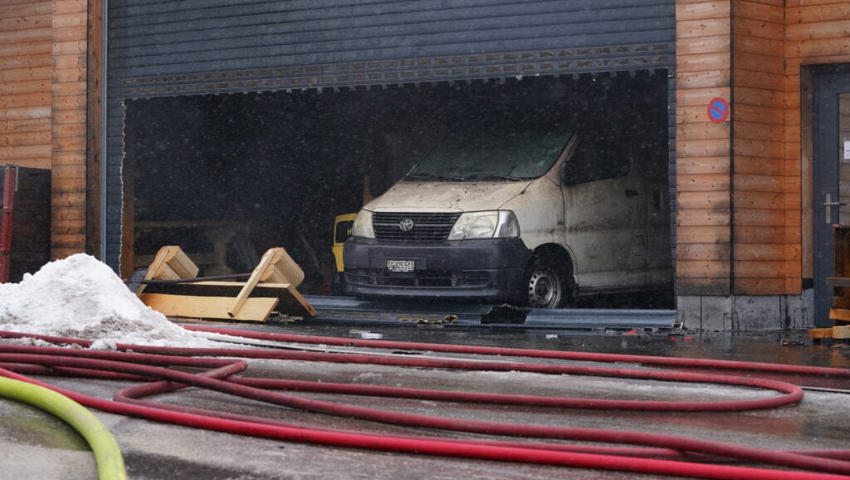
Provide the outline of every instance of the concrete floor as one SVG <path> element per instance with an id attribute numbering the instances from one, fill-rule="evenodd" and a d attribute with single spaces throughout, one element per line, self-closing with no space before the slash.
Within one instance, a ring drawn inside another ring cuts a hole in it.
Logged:
<path id="1" fill-rule="evenodd" d="M 201 478 L 215 480 L 351 478 L 356 479 L 511 479 L 568 478 L 604 479 L 657 477 L 542 466 L 381 453 L 281 442 L 166 425 L 96 412 L 111 430 L 123 449 L 130 479 Z M 801 405 L 775 410 L 727 414 L 600 412 L 451 404 L 424 401 L 354 398 L 359 405 L 457 417 L 569 426 L 636 430 L 669 433 L 774 449 L 850 449 L 850 394 L 809 391 Z M 380 336 L 387 339 L 480 344 L 559 349 L 751 360 L 843 367 L 850 367 L 845 344 L 812 345 L 800 331 L 782 334 L 697 336 L 655 334 L 624 337 L 618 333 L 577 333 L 423 327 L 361 329 L 341 326 L 252 326 L 251 328 L 349 337 Z M 421 369 L 278 361 L 254 361 L 248 374 L 409 386 L 610 398 L 685 399 L 749 398 L 766 394 L 740 389 L 654 382 L 634 382 L 602 378 L 516 373 L 430 371 Z M 38 478 L 87 479 L 96 478 L 95 462 L 82 440 L 60 422 L 32 408 L 0 400 L 0 470 L 3 478 Z M 277 408 L 216 393 L 189 389 L 159 397 L 160 401 L 255 414 L 263 412 L 289 422 L 320 427 L 460 437 L 464 434 L 418 430 Z M 67 388 L 108 397 L 123 385 L 114 382 L 46 379 Z M 826 381 L 821 386 L 850 389 L 850 382 Z M 298 394 L 315 398 L 331 398 L 325 395 Z"/>

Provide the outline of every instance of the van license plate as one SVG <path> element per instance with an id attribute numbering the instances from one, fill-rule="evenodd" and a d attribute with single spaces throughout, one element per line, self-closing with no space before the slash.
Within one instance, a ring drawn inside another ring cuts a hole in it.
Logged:
<path id="1" fill-rule="evenodd" d="M 415 267 L 415 260 L 386 260 L 387 269 L 391 272 L 413 272 Z"/>

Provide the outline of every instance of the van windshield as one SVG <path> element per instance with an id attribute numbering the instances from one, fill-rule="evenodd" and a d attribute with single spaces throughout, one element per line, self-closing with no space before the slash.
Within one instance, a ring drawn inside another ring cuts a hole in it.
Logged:
<path id="1" fill-rule="evenodd" d="M 408 180 L 420 180 L 427 179 L 451 181 L 492 180 L 523 180 L 537 178 L 544 174 L 553 166 L 572 134 L 569 130 L 550 128 L 479 128 L 455 130 L 449 133 L 425 158 L 414 167 L 406 178 Z"/>

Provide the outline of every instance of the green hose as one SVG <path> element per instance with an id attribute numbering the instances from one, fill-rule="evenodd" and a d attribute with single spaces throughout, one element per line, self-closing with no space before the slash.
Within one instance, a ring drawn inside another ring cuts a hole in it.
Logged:
<path id="1" fill-rule="evenodd" d="M 49 389 L 28 383 L 0 376 L 0 396 L 34 406 L 55 416 L 72 426 L 89 444 L 94 454 L 98 470 L 99 480 L 126 480 L 127 476 L 122 455 L 119 446 L 109 430 L 94 414 L 73 400 Z"/>

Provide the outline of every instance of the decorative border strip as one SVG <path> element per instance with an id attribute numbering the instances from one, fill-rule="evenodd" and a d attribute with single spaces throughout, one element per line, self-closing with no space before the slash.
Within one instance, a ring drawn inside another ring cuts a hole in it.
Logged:
<path id="1" fill-rule="evenodd" d="M 122 96 L 127 98 L 212 93 L 332 88 L 408 84 L 545 75 L 573 74 L 671 68 L 675 60 L 672 43 L 656 43 L 614 46 L 593 47 L 540 51 L 463 55 L 378 61 L 252 69 L 132 78 L 120 82 Z"/>

